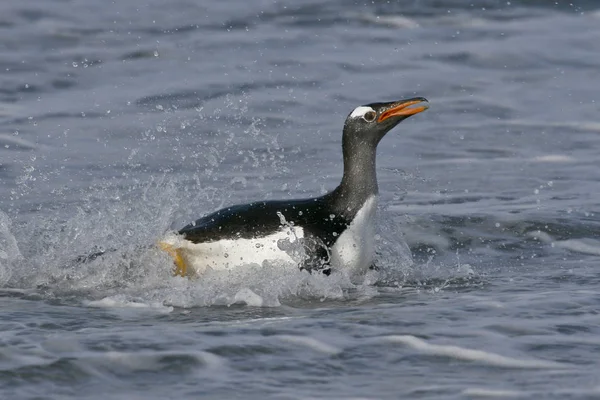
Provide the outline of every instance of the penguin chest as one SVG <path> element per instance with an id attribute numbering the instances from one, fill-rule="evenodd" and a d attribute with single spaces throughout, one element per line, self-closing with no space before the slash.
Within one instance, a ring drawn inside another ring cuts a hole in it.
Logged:
<path id="1" fill-rule="evenodd" d="M 331 249 L 331 261 L 334 268 L 341 268 L 349 270 L 352 273 L 361 273 L 368 269 L 373 263 L 375 248 L 374 244 L 375 228 L 375 221 L 377 205 L 377 196 L 371 196 L 363 205 L 345 231 L 343 231 L 334 244 Z"/>

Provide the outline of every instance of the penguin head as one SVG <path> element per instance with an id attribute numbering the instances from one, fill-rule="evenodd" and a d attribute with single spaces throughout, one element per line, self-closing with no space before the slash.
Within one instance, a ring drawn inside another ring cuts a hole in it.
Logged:
<path id="1" fill-rule="evenodd" d="M 348 116 L 344 125 L 344 142 L 349 141 L 356 143 L 368 143 L 376 146 L 385 135 L 388 132 L 401 122 L 407 118 L 428 109 L 428 100 L 422 97 L 414 98 L 391 102 L 385 102 L 373 103 L 355 108 Z"/>

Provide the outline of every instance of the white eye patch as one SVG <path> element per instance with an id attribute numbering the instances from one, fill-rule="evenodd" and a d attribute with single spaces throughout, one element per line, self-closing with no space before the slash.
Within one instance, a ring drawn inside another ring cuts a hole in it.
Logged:
<path id="1" fill-rule="evenodd" d="M 356 108 L 355 108 L 351 114 L 350 115 L 351 118 L 355 118 L 364 117 L 364 115 L 368 112 L 376 112 L 370 107 L 364 106 L 360 106 Z"/>

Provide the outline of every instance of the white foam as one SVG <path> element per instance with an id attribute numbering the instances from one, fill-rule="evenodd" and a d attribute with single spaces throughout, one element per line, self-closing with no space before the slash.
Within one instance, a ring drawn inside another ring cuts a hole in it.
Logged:
<path id="1" fill-rule="evenodd" d="M 150 298 L 151 294 L 140 296 L 146 299 L 164 298 L 165 304 L 185 308 L 200 306 L 243 304 L 260 307 L 279 307 L 282 301 L 291 298 L 314 299 L 342 299 L 359 296 L 364 292 L 364 288 L 353 285 L 346 271 L 333 272 L 329 277 L 322 274 L 310 273 L 296 267 L 288 268 L 276 263 L 269 265 L 268 263 L 263 266 L 249 266 L 229 271 L 208 271 L 200 279 L 170 278 L 164 282 L 168 286 Z M 358 289 L 348 293 L 346 289 Z"/>
<path id="2" fill-rule="evenodd" d="M 342 351 L 341 349 L 318 340 L 310 337 L 290 335 L 275 335 L 274 338 L 291 343 L 301 345 L 318 352 L 330 355 L 335 355 L 341 353 Z"/>
<path id="3" fill-rule="evenodd" d="M 392 16 L 384 16 L 368 14 L 361 17 L 366 21 L 374 23 L 388 26 L 396 28 L 407 29 L 412 29 L 419 28 L 420 24 L 416 20 L 412 19 L 402 16 L 398 15 Z"/>
<path id="4" fill-rule="evenodd" d="M 242 303 L 251 306 L 260 307 L 264 305 L 264 301 L 262 297 L 258 295 L 248 288 L 243 288 L 235 294 L 234 299 L 234 303 Z"/>
<path id="5" fill-rule="evenodd" d="M 494 366 L 507 368 L 536 369 L 567 368 L 567 366 L 557 363 L 548 361 L 527 359 L 520 359 L 508 357 L 480 350 L 476 350 L 450 345 L 439 345 L 427 343 L 426 341 L 411 335 L 393 335 L 382 338 L 390 342 L 403 344 L 420 351 L 424 353 L 467 361 L 472 361 Z"/>
<path id="6" fill-rule="evenodd" d="M 18 245 L 17 240 L 11 232 L 11 221 L 6 214 L 0 212 L 0 285 L 4 285 L 10 278 L 12 274 L 12 265 L 22 257 Z"/>
<path id="7" fill-rule="evenodd" d="M 498 398 L 515 398 L 524 397 L 528 395 L 528 393 L 524 392 L 509 390 L 502 390 L 482 388 L 466 388 L 461 394 L 472 397 Z"/>
<path id="8" fill-rule="evenodd" d="M 555 241 L 554 243 L 555 247 L 559 247 L 575 252 L 592 255 L 600 255 L 600 241 L 587 238 L 589 239 L 569 239 L 561 241 Z"/>
<path id="9" fill-rule="evenodd" d="M 548 392 L 544 391 L 522 391 L 480 388 L 467 388 L 461 394 L 471 397 L 494 398 L 531 398 L 535 399 L 548 397 Z M 552 398 L 569 398 L 573 397 L 580 398 L 597 398 L 600 393 L 600 387 L 596 386 L 588 389 L 584 388 L 556 388 L 552 390 Z"/>
<path id="10" fill-rule="evenodd" d="M 538 156 L 531 158 L 531 161 L 538 162 L 557 163 L 572 162 L 576 161 L 574 158 L 566 155 L 556 154 L 550 154 L 546 155 Z"/>
<path id="11" fill-rule="evenodd" d="M 139 309 L 155 311 L 161 313 L 169 313 L 173 311 L 173 307 L 167 306 L 158 302 L 147 302 L 137 299 L 129 299 L 123 295 L 116 295 L 103 298 L 104 299 L 89 301 L 84 301 L 83 304 L 89 307 L 113 309 Z"/>
<path id="12" fill-rule="evenodd" d="M 541 231 L 532 231 L 527 233 L 527 236 L 539 240 L 544 243 L 550 244 L 554 247 L 562 248 L 571 251 L 584 254 L 595 255 L 600 255 L 600 241 L 589 238 L 559 240 L 555 240 L 552 236 L 545 232 Z"/>
<path id="13" fill-rule="evenodd" d="M 394 28 L 405 29 L 415 29 L 424 26 L 442 26 L 463 27 L 474 28 L 487 27 L 496 23 L 495 21 L 483 18 L 478 18 L 469 13 L 454 13 L 451 15 L 443 15 L 432 18 L 420 18 L 419 21 L 399 15 L 376 15 L 370 14 L 362 15 L 358 18 L 373 23 L 383 25 Z"/>

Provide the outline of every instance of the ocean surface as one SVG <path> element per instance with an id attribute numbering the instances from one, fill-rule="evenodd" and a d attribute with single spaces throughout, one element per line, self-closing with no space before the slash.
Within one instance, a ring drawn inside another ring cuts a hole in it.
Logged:
<path id="1" fill-rule="evenodd" d="M 0 399 L 8 399 L 556 399 L 600 399 L 600 4 L 595 1 L 406 0 L 398 1 L 185 0 L 163 1 L 7 0 L 0 2 Z M 172 276 L 170 257 L 149 245 L 202 215 L 224 206 L 256 200 L 318 196 L 335 187 L 342 176 L 341 131 L 345 117 L 359 104 L 427 96 L 431 109 L 402 123 L 384 138 L 377 153 L 380 194 L 376 241 L 378 271 L 372 271 L 357 285 L 341 272 L 326 276 L 284 272 L 276 266 L 210 274 L 197 281 Z M 77 262 L 78 257 L 103 249 L 115 250 L 87 263 Z"/>

